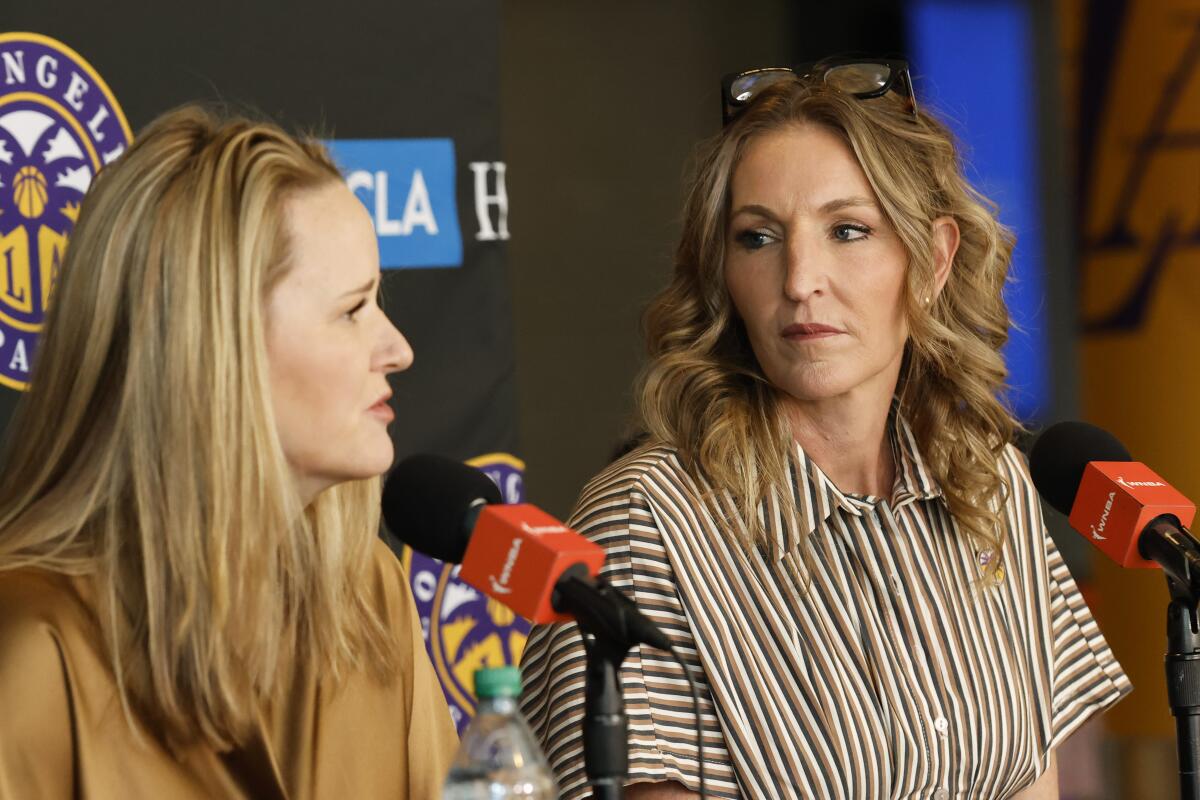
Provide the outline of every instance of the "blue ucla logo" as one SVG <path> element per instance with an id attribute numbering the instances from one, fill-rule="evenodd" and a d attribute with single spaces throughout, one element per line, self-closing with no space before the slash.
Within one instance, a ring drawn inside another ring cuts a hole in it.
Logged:
<path id="1" fill-rule="evenodd" d="M 123 113 L 105 82 L 77 53 L 54 39 L 33 33 L 0 33 L 0 384 L 22 390 L 28 387 L 31 364 L 70 232 L 78 216 L 81 200 L 100 168 L 117 158 L 133 139 Z"/>
<path id="2" fill-rule="evenodd" d="M 449 139 L 396 139 L 392 140 L 334 140 L 326 143 L 341 168 L 348 186 L 365 205 L 372 217 L 377 234 L 382 268 L 457 267 L 462 265 L 463 249 L 456 206 L 455 161 L 454 142 Z"/>
<path id="3" fill-rule="evenodd" d="M 518 663 L 531 626 L 527 620 L 458 579 L 458 568 L 405 548 L 404 558 L 430 656 L 445 692 L 453 719 L 460 732 L 474 713 L 473 673 L 480 668 Z M 504 501 L 510 503 L 524 502 L 523 462 L 507 454 L 489 454 L 466 462 L 486 473 L 501 489 Z"/>

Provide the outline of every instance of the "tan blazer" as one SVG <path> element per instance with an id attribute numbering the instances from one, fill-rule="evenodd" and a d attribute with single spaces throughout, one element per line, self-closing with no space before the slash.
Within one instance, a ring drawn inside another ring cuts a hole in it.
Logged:
<path id="1" fill-rule="evenodd" d="M 242 747 L 222 753 L 201 745 L 175 757 L 141 726 L 136 737 L 123 711 L 82 580 L 34 569 L 0 573 L 0 800 L 79 798 L 86 800 L 159 798 L 255 798 L 301 800 L 320 798 L 438 798 L 458 742 L 441 689 L 428 658 L 409 586 L 400 564 L 382 542 L 377 544 L 372 574 L 381 614 L 403 642 L 399 678 L 385 687 L 365 675 L 354 675 L 333 694 L 321 684 L 320 677 L 298 670 L 274 704 L 260 713 L 257 732 Z"/>

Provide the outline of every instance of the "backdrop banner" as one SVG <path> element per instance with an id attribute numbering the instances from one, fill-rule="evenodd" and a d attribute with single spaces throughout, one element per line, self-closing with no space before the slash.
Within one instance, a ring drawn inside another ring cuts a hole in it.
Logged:
<path id="1" fill-rule="evenodd" d="M 322 138 L 374 221 L 384 271 L 383 306 L 414 347 L 415 365 L 394 380 L 396 420 L 391 427 L 398 459 L 415 452 L 434 452 L 471 462 L 495 478 L 509 502 L 522 499 L 524 465 L 518 456 L 512 325 L 504 252 L 509 234 L 506 170 L 499 139 L 499 4 L 494 0 L 365 4 L 333 14 L 306 15 L 278 0 L 239 6 L 236 18 L 200 7 L 157 8 L 153 17 L 131 19 L 78 0 L 48 4 L 30 3 L 0 12 L 0 419 L 6 425 L 18 395 L 27 385 L 54 280 L 85 192 L 96 171 L 119 156 L 142 125 L 180 103 L 201 99 L 243 114 L 262 115 Z M 457 580 L 454 570 L 418 554 L 403 553 L 433 659 L 460 729 L 474 711 L 472 673 L 478 666 L 516 663 L 529 625 Z"/>
<path id="2" fill-rule="evenodd" d="M 1079 278 L 1079 305 L 1083 327 L 1081 351 L 1082 402 L 1085 418 L 1114 432 L 1133 454 L 1187 496 L 1200 500 L 1200 420 L 1194 399 L 1200 392 L 1200 318 L 1195 311 L 1200 300 L 1200 17 L 1192 0 L 1146 0 L 1065 6 L 1061 17 L 1069 59 L 1067 72 L 1074 99 L 1082 253 Z M 1166 650 L 1165 615 L 1169 597 L 1162 573 L 1124 570 L 1096 557 L 1097 620 L 1137 690 L 1134 700 L 1118 704 L 1105 719 L 1121 736 L 1169 739 L 1176 729 L 1168 710 L 1162 661 Z"/>

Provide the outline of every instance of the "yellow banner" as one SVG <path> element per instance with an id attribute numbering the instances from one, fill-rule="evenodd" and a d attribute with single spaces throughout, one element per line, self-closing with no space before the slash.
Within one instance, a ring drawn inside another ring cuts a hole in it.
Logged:
<path id="1" fill-rule="evenodd" d="M 1125 4 L 1084 4 L 1089 17 L 1064 14 L 1064 35 L 1077 37 L 1067 51 L 1072 61 L 1073 97 L 1080 99 L 1077 126 L 1083 235 L 1079 290 L 1081 323 L 1081 389 L 1083 417 L 1115 433 L 1134 455 L 1195 501 L 1200 497 L 1200 13 L 1196 0 L 1143 0 Z M 1166 592 L 1164 576 L 1158 571 L 1125 571 L 1098 557 L 1096 576 L 1099 624 L 1137 689 L 1132 697 L 1115 708 L 1108 720 L 1113 731 L 1125 735 L 1171 736 L 1175 729 L 1167 707 L 1164 675 Z"/>

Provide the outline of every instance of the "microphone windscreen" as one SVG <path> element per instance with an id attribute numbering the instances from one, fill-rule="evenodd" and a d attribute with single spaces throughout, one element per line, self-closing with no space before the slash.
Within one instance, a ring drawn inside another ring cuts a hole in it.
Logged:
<path id="1" fill-rule="evenodd" d="M 1081 421 L 1067 421 L 1054 424 L 1040 434 L 1031 448 L 1029 465 L 1032 480 L 1040 495 L 1054 508 L 1065 515 L 1070 515 L 1087 463 L 1092 462 L 1132 461 L 1129 452 L 1115 436 L 1101 428 Z"/>
<path id="2" fill-rule="evenodd" d="M 501 503 L 499 488 L 483 472 L 455 460 L 431 454 L 419 454 L 404 459 L 390 473 L 383 489 L 382 512 L 388 528 L 403 542 L 417 551 L 450 563 L 460 563 L 470 539 L 476 514 L 471 513 L 480 500 L 490 503 Z"/>

